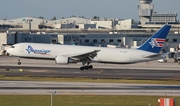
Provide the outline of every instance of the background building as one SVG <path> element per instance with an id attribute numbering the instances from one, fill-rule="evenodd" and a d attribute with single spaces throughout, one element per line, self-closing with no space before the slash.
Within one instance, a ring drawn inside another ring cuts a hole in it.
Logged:
<path id="1" fill-rule="evenodd" d="M 107 18 L 106 17 L 102 18 L 97 16 L 95 16 L 89 19 L 82 16 L 71 16 L 66 18 L 62 16 L 62 19 L 57 19 L 57 21 L 55 16 L 52 20 L 47 20 L 42 17 L 35 18 L 33 17 L 26 17 L 8 20 L 4 19 L 5 20 L 0 20 L 0 46 L 2 46 L 1 51 L 5 51 L 4 45 L 11 45 L 17 43 L 23 42 L 46 43 L 52 44 L 53 43 L 59 44 L 78 45 L 101 46 L 105 46 L 112 45 L 116 47 L 126 47 L 128 48 L 133 47 L 137 47 L 141 45 L 153 34 L 161 27 L 165 24 L 173 25 L 169 35 L 167 39 L 166 46 L 164 49 L 166 52 L 173 48 L 180 48 L 178 45 L 180 44 L 180 25 L 177 19 L 177 13 L 158 13 L 154 11 L 154 4 L 152 4 L 152 0 L 139 0 L 138 11 L 139 16 L 141 21 L 136 21 L 132 19 Z"/>

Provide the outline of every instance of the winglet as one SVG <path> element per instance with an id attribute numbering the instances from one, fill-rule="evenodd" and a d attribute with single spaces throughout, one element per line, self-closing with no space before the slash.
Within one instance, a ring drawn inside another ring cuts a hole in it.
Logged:
<path id="1" fill-rule="evenodd" d="M 137 49 L 142 50 L 155 53 L 159 53 L 161 49 L 164 45 L 164 43 L 166 40 L 166 38 L 171 28 L 171 26 L 169 25 L 165 25 L 151 37 L 141 46 Z"/>

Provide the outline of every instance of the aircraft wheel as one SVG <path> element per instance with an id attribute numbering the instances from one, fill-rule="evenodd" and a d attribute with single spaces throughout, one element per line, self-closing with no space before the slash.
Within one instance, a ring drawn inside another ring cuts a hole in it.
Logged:
<path id="1" fill-rule="evenodd" d="M 89 66 L 86 66 L 84 67 L 86 71 L 87 70 L 89 69 Z"/>
<path id="2" fill-rule="evenodd" d="M 93 69 L 93 66 L 91 65 L 90 64 L 89 69 Z"/>
<path id="3" fill-rule="evenodd" d="M 85 68 L 84 67 L 80 67 L 80 69 L 82 72 Z"/>
<path id="4" fill-rule="evenodd" d="M 21 62 L 18 62 L 18 65 L 21 65 Z"/>

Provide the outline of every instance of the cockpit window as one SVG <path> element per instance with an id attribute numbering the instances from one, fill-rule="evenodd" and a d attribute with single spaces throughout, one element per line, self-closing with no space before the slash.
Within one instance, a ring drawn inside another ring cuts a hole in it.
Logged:
<path id="1" fill-rule="evenodd" d="M 15 46 L 11 46 L 11 48 L 15 48 Z"/>

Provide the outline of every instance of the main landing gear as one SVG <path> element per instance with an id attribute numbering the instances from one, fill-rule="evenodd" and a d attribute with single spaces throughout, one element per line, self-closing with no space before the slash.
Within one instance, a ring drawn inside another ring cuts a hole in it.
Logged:
<path id="1" fill-rule="evenodd" d="M 20 58 L 18 58 L 18 63 L 16 64 L 21 65 Z"/>
<path id="2" fill-rule="evenodd" d="M 84 71 L 83 70 L 93 69 L 93 66 L 91 65 L 89 65 L 91 60 L 88 58 L 84 60 L 81 60 L 82 64 L 82 67 L 80 67 L 80 70 Z M 86 64 L 88 65 L 85 65 Z"/>
<path id="3" fill-rule="evenodd" d="M 91 65 L 87 66 L 84 66 L 80 67 L 80 70 L 84 70 L 93 69 L 93 66 Z"/>

